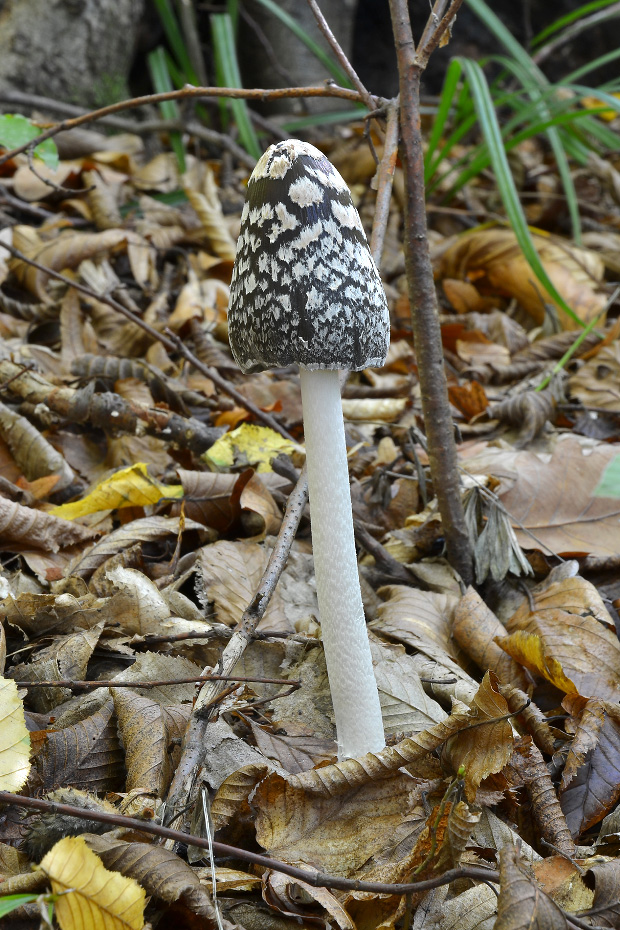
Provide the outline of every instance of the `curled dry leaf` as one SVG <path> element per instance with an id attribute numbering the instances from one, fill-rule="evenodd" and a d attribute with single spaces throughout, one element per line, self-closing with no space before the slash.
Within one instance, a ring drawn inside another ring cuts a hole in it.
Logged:
<path id="1" fill-rule="evenodd" d="M 460 235 L 452 246 L 443 253 L 438 270 L 438 277 L 474 279 L 477 290 L 484 295 L 496 295 L 516 298 L 537 324 L 541 324 L 545 317 L 545 302 L 554 303 L 531 271 L 512 230 L 504 228 L 477 228 Z M 532 240 L 550 280 L 567 303 L 584 323 L 588 323 L 600 314 L 605 304 L 605 295 L 597 289 L 603 277 L 604 267 L 600 257 L 593 251 L 576 247 L 567 240 L 537 232 L 532 235 Z M 558 307 L 557 312 L 565 329 L 575 329 L 579 326 Z"/>
<path id="2" fill-rule="evenodd" d="M 68 268 L 76 268 L 84 259 L 88 259 L 114 249 L 127 242 L 134 234 L 121 229 L 110 229 L 100 233 L 67 232 L 50 241 L 36 241 L 22 245 L 18 244 L 18 239 L 14 240 L 15 247 L 24 253 L 28 258 L 33 259 L 54 271 L 61 271 Z M 50 302 L 47 286 L 49 275 L 35 267 L 13 257 L 9 263 L 13 272 L 22 285 L 41 301 Z"/>
<path id="3" fill-rule="evenodd" d="M 233 818 L 241 813 L 247 816 L 249 812 L 249 797 L 257 785 L 265 776 L 269 770 L 269 766 L 256 763 L 252 763 L 237 770 L 224 779 L 219 787 L 211 805 L 211 814 L 215 831 L 225 827 Z"/>
<path id="4" fill-rule="evenodd" d="M 7 443 L 16 462 L 22 472 L 29 481 L 49 475 L 57 475 L 58 479 L 54 487 L 56 491 L 62 490 L 70 485 L 75 479 L 74 472 L 63 457 L 26 418 L 0 403 L 0 436 Z"/>
<path id="5" fill-rule="evenodd" d="M 95 925 L 108 930 L 142 930 L 144 918 L 145 892 L 136 881 L 106 869 L 100 859 L 88 847 L 82 837 L 66 837 L 58 842 L 43 859 L 40 866 L 50 879 L 54 893 L 58 895 L 55 905 L 56 916 L 62 930 L 82 930 Z"/>
<path id="6" fill-rule="evenodd" d="M 496 419 L 511 426 L 519 427 L 519 435 L 513 446 L 517 449 L 527 446 L 544 428 L 546 423 L 551 417 L 554 405 L 553 399 L 549 391 L 527 391 L 488 407 L 488 414 L 492 419 Z"/>
<path id="7" fill-rule="evenodd" d="M 100 858 L 106 868 L 134 880 L 143 888 L 148 895 L 169 904 L 180 902 L 204 920 L 201 926 L 208 930 L 217 928 L 216 915 L 209 894 L 189 865 L 173 852 L 156 845 L 137 842 L 128 842 L 108 836 L 86 834 L 83 838 L 88 847 Z"/>
<path id="8" fill-rule="evenodd" d="M 511 684 L 519 688 L 526 688 L 528 681 L 522 670 L 495 642 L 495 637 L 505 635 L 505 628 L 475 590 L 471 586 L 456 606 L 454 613 L 453 635 L 460 647 L 478 666 L 484 672 L 490 670 L 494 672 L 502 684 Z"/>
<path id="9" fill-rule="evenodd" d="M 46 549 L 56 552 L 75 543 L 91 540 L 98 535 L 97 531 L 11 501 L 0 497 L 0 534 L 4 544 L 16 544 L 28 547 Z"/>
<path id="10" fill-rule="evenodd" d="M 563 706 L 574 718 L 575 736 L 569 749 L 560 787 L 560 800 L 569 828 L 575 837 L 603 819 L 612 809 L 620 797 L 620 710 L 617 705 L 593 698 L 587 699 L 577 695 L 568 695 L 563 702 Z"/>

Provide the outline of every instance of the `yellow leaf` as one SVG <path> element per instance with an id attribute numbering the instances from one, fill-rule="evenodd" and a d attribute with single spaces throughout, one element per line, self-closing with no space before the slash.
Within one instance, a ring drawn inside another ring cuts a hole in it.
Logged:
<path id="1" fill-rule="evenodd" d="M 245 423 L 236 429 L 224 435 L 210 448 L 208 453 L 205 457 L 213 464 L 219 467 L 229 467 L 234 464 L 257 465 L 257 472 L 264 472 L 271 471 L 270 461 L 282 452 L 289 453 L 299 447 L 284 438 L 269 428 Z"/>
<path id="2" fill-rule="evenodd" d="M 0 788 L 5 791 L 18 792 L 26 782 L 30 768 L 30 737 L 25 722 L 23 706 L 18 694 L 16 683 L 12 680 L 0 678 Z"/>
<path id="3" fill-rule="evenodd" d="M 98 856 L 89 849 L 82 837 L 64 837 L 46 855 L 40 865 L 51 881 L 53 892 L 60 895 L 56 902 L 56 914 L 61 930 L 141 930 L 144 922 L 145 892 L 135 880 L 106 869 Z"/>
<path id="4" fill-rule="evenodd" d="M 104 510 L 110 510 L 132 506 L 144 506 L 156 504 L 163 498 L 182 499 L 184 491 L 180 485 L 165 485 L 149 477 L 146 463 L 137 463 L 129 467 L 118 471 L 110 477 L 103 480 L 85 497 L 78 501 L 57 506 L 50 512 L 55 516 L 71 519 Z"/>
<path id="5" fill-rule="evenodd" d="M 582 106 L 586 109 L 598 109 L 603 105 L 603 101 L 599 98 L 595 96 L 584 96 L 580 101 Z M 600 111 L 594 115 L 607 121 L 613 121 L 619 113 L 611 107 Z M 620 93 L 613 93 L 612 96 L 619 100 L 620 100 Z"/>
<path id="6" fill-rule="evenodd" d="M 496 643 L 515 660 L 525 667 L 539 674 L 560 690 L 568 694 L 578 692 L 575 684 L 565 675 L 561 663 L 547 654 L 540 636 L 522 631 L 516 631 L 508 636 L 495 638 Z"/>

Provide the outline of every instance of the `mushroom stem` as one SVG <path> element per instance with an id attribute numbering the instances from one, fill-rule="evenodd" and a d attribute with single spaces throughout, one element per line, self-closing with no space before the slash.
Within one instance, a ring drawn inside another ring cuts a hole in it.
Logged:
<path id="1" fill-rule="evenodd" d="M 361 595 L 355 546 L 347 459 L 338 370 L 300 370 L 304 420 L 314 563 L 323 641 L 336 724 L 339 759 L 355 757 L 384 749 L 385 741 L 378 691 L 374 675 Z"/>

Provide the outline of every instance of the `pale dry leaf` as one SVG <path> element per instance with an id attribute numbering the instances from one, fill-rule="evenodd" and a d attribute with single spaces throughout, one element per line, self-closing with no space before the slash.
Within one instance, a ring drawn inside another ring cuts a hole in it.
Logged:
<path id="1" fill-rule="evenodd" d="M 56 552 L 75 543 L 91 541 L 98 533 L 88 528 L 0 497 L 0 534 L 5 544 L 11 543 L 33 548 L 49 549 Z"/>
<path id="2" fill-rule="evenodd" d="M 162 708 L 158 702 L 149 697 L 124 688 L 112 688 L 112 694 L 125 754 L 125 762 L 127 770 L 126 790 L 130 791 L 138 787 L 159 798 L 163 798 L 172 778 L 170 759 L 167 749 L 169 739 L 164 720 Z"/>
<path id="3" fill-rule="evenodd" d="M 197 564 L 202 580 L 206 600 L 213 602 L 218 620 L 230 626 L 235 626 L 254 597 L 268 560 L 268 552 L 258 544 L 243 541 L 235 542 L 222 540 L 199 550 Z M 285 614 L 281 596 L 277 588 L 257 629 L 264 631 L 292 632 L 292 627 Z"/>

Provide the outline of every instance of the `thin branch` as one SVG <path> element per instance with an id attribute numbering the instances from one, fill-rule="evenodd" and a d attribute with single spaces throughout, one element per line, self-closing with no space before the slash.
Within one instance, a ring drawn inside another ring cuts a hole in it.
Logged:
<path id="1" fill-rule="evenodd" d="M 405 176 L 405 261 L 423 411 L 433 483 L 445 537 L 448 560 L 467 585 L 473 578 L 473 555 L 465 521 L 459 481 L 458 460 L 448 397 L 435 285 L 429 249 L 425 202 L 423 150 L 420 117 L 420 83 L 422 68 L 416 56 L 406 0 L 389 0 L 398 61 L 401 107 L 401 150 Z M 452 0 L 451 10 L 458 0 Z"/>
<path id="2" fill-rule="evenodd" d="M 363 84 L 341 46 L 333 33 L 322 12 L 318 4 L 317 0 L 306 0 L 315 18 L 320 29 L 333 51 L 341 66 L 348 76 L 363 100 L 370 110 L 374 110 L 377 105 L 376 98 L 372 97 Z"/>
<path id="3" fill-rule="evenodd" d="M 464 0 L 451 0 L 446 11 L 447 0 L 437 0 L 418 45 L 416 56 L 416 61 L 421 70 L 425 68 L 432 53 L 438 46 L 442 38 L 450 28 L 463 1 Z"/>
<path id="4" fill-rule="evenodd" d="M 387 123 L 384 144 L 384 151 L 378 171 L 378 180 L 374 219 L 370 242 L 370 250 L 376 265 L 380 266 L 386 229 L 388 223 L 394 175 L 398 153 L 399 131 L 399 109 L 397 100 L 388 105 Z"/>
<path id="5" fill-rule="evenodd" d="M 132 688 L 147 689 L 182 684 L 197 683 L 214 680 L 241 682 L 251 682 L 267 684 L 280 684 L 284 686 L 295 685 L 296 689 L 302 686 L 299 680 L 280 679 L 209 674 L 168 680 L 151 681 L 85 680 L 71 680 L 27 681 L 15 679 L 17 686 L 27 688 L 60 687 L 72 690 L 93 690 L 101 687 L 114 688 Z"/>
<path id="6" fill-rule="evenodd" d="M 333 876 L 326 873 L 306 871 L 275 859 L 218 842 L 212 842 L 213 851 L 219 856 L 250 862 L 264 869 L 271 869 L 308 883 L 312 886 L 391 895 L 399 895 L 429 890 L 463 878 L 499 884 L 499 873 L 495 870 L 472 866 L 452 869 L 437 877 L 414 883 L 394 884 L 361 881 Z M 209 840 L 157 825 L 151 822 L 96 810 L 86 810 L 70 805 L 0 791 L 0 803 L 85 819 L 120 827 L 133 831 L 147 833 L 190 846 L 209 850 Z"/>
<path id="7" fill-rule="evenodd" d="M 190 119 L 154 119 L 141 121 L 112 116 L 98 119 L 102 125 L 141 136 L 156 133 L 175 131 L 185 131 L 210 144 L 218 146 L 229 151 L 239 161 L 251 169 L 255 164 L 255 159 L 229 136 L 202 125 Z M 84 116 L 90 112 L 85 108 L 39 95 L 29 94 L 13 90 L 0 90 L 0 101 L 22 107 L 30 107 L 47 112 L 74 117 Z"/>
<path id="8" fill-rule="evenodd" d="M 107 305 L 143 330 L 155 341 L 159 341 L 170 352 L 178 351 L 202 374 L 211 380 L 241 406 L 275 431 L 295 444 L 294 437 L 269 414 L 262 410 L 237 390 L 213 368 L 204 364 L 173 333 L 163 334 L 113 298 L 105 294 L 100 294 L 85 285 L 73 280 L 30 258 L 12 246 L 0 240 L 0 246 L 8 251 L 16 258 L 36 268 L 51 277 L 75 289 L 86 296 Z"/>
<path id="9" fill-rule="evenodd" d="M 275 89 L 257 89 L 187 86 L 179 90 L 147 95 L 123 101 L 65 120 L 51 127 L 27 143 L 4 153 L 0 157 L 0 165 L 26 150 L 32 145 L 35 146 L 61 132 L 125 110 L 172 100 L 215 98 L 224 97 L 236 99 L 256 100 L 263 102 L 267 100 L 310 97 L 334 97 L 355 102 L 365 102 L 358 91 L 340 87 L 332 83 L 327 83 L 319 86 L 281 88 Z"/>

